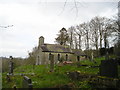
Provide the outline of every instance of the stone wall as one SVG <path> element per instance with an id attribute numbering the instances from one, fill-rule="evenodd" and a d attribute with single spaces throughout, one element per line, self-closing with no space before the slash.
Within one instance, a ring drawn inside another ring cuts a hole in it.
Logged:
<path id="1" fill-rule="evenodd" d="M 61 62 L 58 60 L 58 54 L 60 55 L 60 60 L 62 60 L 62 61 L 66 61 L 66 57 L 67 57 L 67 61 L 74 61 L 74 62 L 77 61 L 77 56 L 74 55 L 69 53 L 51 53 L 51 52 L 42 52 L 41 48 L 38 52 L 36 56 L 36 65 L 40 65 L 40 64 L 50 64 L 49 55 L 50 55 L 50 53 L 54 55 L 54 62 L 55 64 L 58 64 L 58 62 Z M 68 55 L 66 56 L 66 55 Z"/>

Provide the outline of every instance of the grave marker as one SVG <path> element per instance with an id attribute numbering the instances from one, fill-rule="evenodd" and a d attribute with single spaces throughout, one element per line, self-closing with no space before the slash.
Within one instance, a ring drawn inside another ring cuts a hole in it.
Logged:
<path id="1" fill-rule="evenodd" d="M 50 72 L 54 72 L 54 55 L 52 53 L 50 56 Z"/>
<path id="2" fill-rule="evenodd" d="M 32 90 L 33 87 L 32 82 L 30 78 L 26 76 L 24 76 L 23 79 L 23 83 L 22 84 L 23 88 L 29 88 L 27 89 Z"/>
<path id="3" fill-rule="evenodd" d="M 12 62 L 13 58 L 14 57 L 10 56 L 9 69 L 9 74 L 12 75 L 13 75 L 13 73 L 14 63 Z"/>
<path id="4" fill-rule="evenodd" d="M 100 70 L 100 75 L 103 76 L 114 78 L 117 78 L 118 76 L 118 68 L 117 61 L 113 60 L 103 60 L 101 61 Z"/>
<path id="5" fill-rule="evenodd" d="M 7 75 L 6 78 L 7 82 L 10 82 L 11 80 L 9 75 Z"/>
<path id="6" fill-rule="evenodd" d="M 105 58 L 105 60 L 109 60 L 109 53 L 107 51 Z"/>

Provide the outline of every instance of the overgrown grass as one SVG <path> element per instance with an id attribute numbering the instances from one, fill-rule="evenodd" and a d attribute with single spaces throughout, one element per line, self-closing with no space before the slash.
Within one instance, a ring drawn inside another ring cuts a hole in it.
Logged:
<path id="1" fill-rule="evenodd" d="M 93 66 L 97 66 L 101 64 L 101 60 L 105 60 L 105 57 L 101 57 L 99 58 L 95 58 L 94 61 L 86 60 L 81 61 L 80 64 L 83 64 Z"/>
<path id="2" fill-rule="evenodd" d="M 53 87 L 51 88 L 57 87 L 68 84 L 68 83 L 72 83 L 76 86 L 75 87 L 81 88 L 85 88 L 85 87 L 89 88 L 90 87 L 88 83 L 88 80 L 82 81 L 74 81 L 70 79 L 67 75 L 67 72 L 78 71 L 85 74 L 94 74 L 94 75 L 98 73 L 99 72 L 99 68 L 92 68 L 88 66 L 81 66 L 79 67 L 75 64 L 71 65 L 65 65 L 61 66 L 55 65 L 54 70 L 54 72 L 49 72 L 50 68 L 50 66 L 48 65 L 29 65 L 21 66 L 17 68 L 14 70 L 14 74 L 18 74 L 22 73 L 27 74 L 25 75 L 32 79 L 33 87 L 36 88 L 48 88 Z M 15 84 L 18 88 L 22 88 L 22 84 L 23 76 L 18 75 L 12 76 L 10 76 L 11 80 L 10 82 L 7 82 L 6 78 L 6 74 L 8 73 L 3 73 L 3 88 L 12 88 Z M 104 58 L 99 58 L 95 59 L 96 63 L 95 63 L 88 60 L 84 61 L 81 61 L 80 63 L 88 65 L 92 65 L 94 66 L 99 65 L 101 60 L 104 60 Z M 34 73 L 34 75 L 30 75 L 30 73 Z"/>

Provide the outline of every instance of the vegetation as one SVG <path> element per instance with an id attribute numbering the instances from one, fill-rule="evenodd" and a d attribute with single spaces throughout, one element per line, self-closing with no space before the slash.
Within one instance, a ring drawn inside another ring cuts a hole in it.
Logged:
<path id="1" fill-rule="evenodd" d="M 61 45 L 66 45 L 66 44 L 68 41 L 69 37 L 66 29 L 64 28 L 62 28 L 59 32 L 57 39 L 56 37 L 56 42 L 60 44 Z"/>
<path id="2" fill-rule="evenodd" d="M 95 17 L 90 20 L 91 21 L 81 23 L 77 25 L 73 26 L 71 26 L 67 29 L 63 28 L 59 31 L 58 37 L 56 39 L 57 42 L 60 43 L 64 43 L 64 42 L 68 44 L 69 44 L 72 49 L 80 49 L 85 48 L 83 49 L 87 50 L 95 48 L 98 52 L 99 48 L 103 48 L 104 47 L 105 49 L 109 47 L 111 43 L 109 43 L 114 41 L 109 39 L 109 38 L 114 36 L 113 40 L 114 39 L 117 37 L 114 35 L 118 35 L 119 31 L 118 26 L 117 19 L 111 19 L 104 17 L 95 16 Z"/>
<path id="3" fill-rule="evenodd" d="M 75 71 L 79 71 L 81 74 L 90 75 L 95 75 L 99 73 L 99 68 L 94 68 L 87 66 L 77 66 L 78 64 L 93 65 L 93 66 L 100 65 L 100 61 L 104 59 L 104 57 L 100 58 L 97 58 L 95 59 L 96 63 L 92 62 L 88 60 L 84 61 L 79 62 L 81 63 L 77 63 L 70 65 L 62 65 L 64 66 L 55 65 L 54 72 L 49 72 L 50 68 L 50 66 L 48 65 L 26 65 L 18 67 L 14 70 L 14 76 L 10 76 L 11 82 L 7 81 L 6 76 L 7 72 L 3 73 L 3 88 L 11 88 L 15 85 L 19 88 L 23 87 L 22 86 L 22 81 L 23 77 L 19 75 L 21 74 L 19 73 L 23 73 L 27 76 L 32 79 L 32 81 L 34 88 L 56 88 L 61 87 L 65 85 L 72 84 L 72 87 L 85 88 L 90 88 L 90 86 L 88 82 L 88 79 L 83 80 L 81 81 L 71 80 L 70 76 L 69 78 L 67 74 L 69 72 Z"/>

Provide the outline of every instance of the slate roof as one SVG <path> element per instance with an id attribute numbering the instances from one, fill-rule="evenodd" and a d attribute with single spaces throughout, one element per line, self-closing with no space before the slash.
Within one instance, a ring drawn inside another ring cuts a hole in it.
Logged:
<path id="1" fill-rule="evenodd" d="M 78 49 L 73 49 L 72 52 L 77 56 L 86 56 L 86 55 L 82 50 Z"/>
<path id="2" fill-rule="evenodd" d="M 68 53 L 75 54 L 77 56 L 85 56 L 86 55 L 82 50 L 76 49 L 70 49 L 69 46 L 65 46 L 57 44 L 44 44 L 40 47 L 42 48 L 42 52 L 47 52 L 60 53 Z"/>
<path id="3" fill-rule="evenodd" d="M 57 44 L 43 44 L 41 47 L 43 51 L 44 52 L 48 52 L 61 53 L 72 53 L 72 50 L 68 47 L 70 46 L 65 46 Z"/>

